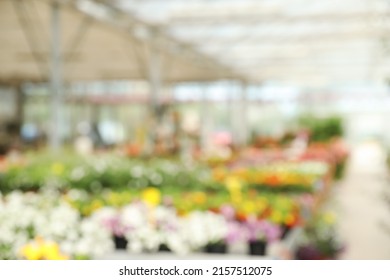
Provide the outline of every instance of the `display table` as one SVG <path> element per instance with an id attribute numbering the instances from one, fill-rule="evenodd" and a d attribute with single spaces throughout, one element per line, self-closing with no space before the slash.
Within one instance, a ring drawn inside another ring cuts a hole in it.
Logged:
<path id="1" fill-rule="evenodd" d="M 165 253 L 165 252 L 150 254 L 152 253 L 135 254 L 131 254 L 124 250 L 119 250 L 112 253 L 105 255 L 97 260 L 179 260 L 177 259 L 184 260 L 217 260 L 221 259 L 228 260 L 226 259 L 233 260 L 255 260 L 260 259 L 258 260 L 273 259 L 267 256 L 254 256 L 239 254 L 217 254 L 195 253 L 190 253 L 192 254 L 182 256 L 171 253 Z"/>
<path id="2" fill-rule="evenodd" d="M 185 255 L 180 255 L 169 252 L 143 253 L 137 254 L 131 253 L 125 250 L 116 250 L 96 259 L 101 260 L 178 260 L 176 259 L 185 260 L 216 260 L 220 259 L 229 260 L 253 260 L 260 259 L 264 260 L 287 259 L 291 259 L 294 252 L 297 246 L 298 241 L 302 232 L 300 228 L 295 228 L 287 235 L 285 239 L 270 246 L 265 256 L 255 256 L 247 254 L 248 249 L 246 243 L 239 243 L 229 247 L 227 254 L 213 254 L 200 252 L 196 252 Z"/>

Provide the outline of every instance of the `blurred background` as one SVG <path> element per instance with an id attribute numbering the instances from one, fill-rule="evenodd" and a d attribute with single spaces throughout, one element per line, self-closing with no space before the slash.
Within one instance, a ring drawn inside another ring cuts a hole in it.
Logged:
<path id="1" fill-rule="evenodd" d="M 390 2 L 386 0 L 288 0 L 114 0 L 0 0 L 0 259 L 251 258 L 291 259 L 390 259 L 390 128 L 388 121 L 390 114 Z"/>

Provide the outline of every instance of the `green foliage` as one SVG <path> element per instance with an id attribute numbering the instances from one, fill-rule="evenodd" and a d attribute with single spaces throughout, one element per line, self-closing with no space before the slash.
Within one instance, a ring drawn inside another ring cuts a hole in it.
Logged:
<path id="1" fill-rule="evenodd" d="M 305 115 L 300 117 L 298 121 L 300 127 L 310 130 L 310 137 L 311 141 L 316 142 L 325 142 L 330 140 L 335 137 L 342 137 L 344 134 L 343 122 L 341 118 L 337 116 L 330 117 L 326 118 L 320 118 L 309 115 Z"/>
<path id="2" fill-rule="evenodd" d="M 14 190 L 29 191 L 37 191 L 44 188 L 57 189 L 61 191 L 65 191 L 71 188 L 83 190 L 93 193 L 97 193 L 105 189 L 118 190 L 122 190 L 132 188 L 138 189 L 151 186 L 159 188 L 166 187 L 180 187 L 183 191 L 209 188 L 212 189 L 217 187 L 215 182 L 211 181 L 210 170 L 205 166 L 197 164 L 187 164 L 183 162 L 177 161 L 159 159 L 143 160 L 135 160 L 120 156 L 106 155 L 83 157 L 68 154 L 59 156 L 43 155 L 35 155 L 28 157 L 27 163 L 23 165 L 9 167 L 6 173 L 0 174 L 0 192 L 7 193 Z"/>
<path id="3" fill-rule="evenodd" d="M 336 258 L 343 249 L 343 245 L 337 234 L 336 228 L 332 217 L 328 216 L 332 214 L 324 214 L 320 215 L 315 215 L 309 223 L 305 226 L 304 231 L 304 244 L 313 248 L 318 251 L 321 256 L 325 258 Z"/>
<path id="4" fill-rule="evenodd" d="M 335 172 L 334 177 L 336 180 L 340 180 L 344 177 L 346 166 L 346 160 L 344 160 L 336 164 L 335 168 Z"/>

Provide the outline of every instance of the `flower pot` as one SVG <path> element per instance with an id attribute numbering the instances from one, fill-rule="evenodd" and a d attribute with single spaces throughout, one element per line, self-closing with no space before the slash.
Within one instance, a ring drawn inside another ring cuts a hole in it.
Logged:
<path id="1" fill-rule="evenodd" d="M 303 246 L 299 247 L 295 254 L 295 259 L 300 260 L 333 260 L 337 259 L 337 254 L 333 255 L 325 255 L 316 248 L 312 246 L 308 245 L 309 246 Z"/>
<path id="2" fill-rule="evenodd" d="M 214 244 L 209 244 L 205 246 L 204 251 L 207 253 L 224 254 L 228 253 L 227 252 L 227 247 L 226 243 L 212 243 Z"/>
<path id="3" fill-rule="evenodd" d="M 249 254 L 252 255 L 264 256 L 266 251 L 267 246 L 267 242 L 262 240 L 255 240 L 253 241 L 249 241 Z"/>
<path id="4" fill-rule="evenodd" d="M 126 238 L 122 236 L 114 236 L 114 238 L 115 248 L 120 250 L 128 248 L 127 247 L 128 242 Z"/>
<path id="5" fill-rule="evenodd" d="M 165 244 L 160 244 L 158 251 L 161 252 L 171 252 L 170 248 Z"/>
<path id="6" fill-rule="evenodd" d="M 291 229 L 291 227 L 285 226 L 286 225 L 282 226 L 282 228 L 281 239 L 285 239 L 288 235 Z"/>

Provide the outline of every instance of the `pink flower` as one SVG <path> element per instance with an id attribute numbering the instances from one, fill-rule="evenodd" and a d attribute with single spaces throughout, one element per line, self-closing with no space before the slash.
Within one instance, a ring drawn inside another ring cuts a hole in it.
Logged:
<path id="1" fill-rule="evenodd" d="M 245 230 L 242 224 L 236 221 L 229 221 L 228 224 L 228 232 L 226 237 L 225 240 L 228 244 L 232 244 L 240 241 L 245 239 Z"/>
<path id="2" fill-rule="evenodd" d="M 270 222 L 266 220 L 262 220 L 250 219 L 246 222 L 246 226 L 247 238 L 250 241 L 260 240 L 264 240 L 268 242 L 273 242 L 280 239 L 281 234 L 281 230 L 280 226 L 277 225 Z"/>
<path id="3" fill-rule="evenodd" d="M 230 205 L 222 205 L 220 209 L 220 213 L 224 216 L 226 220 L 234 220 L 235 216 L 235 208 Z"/>

